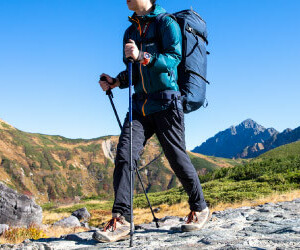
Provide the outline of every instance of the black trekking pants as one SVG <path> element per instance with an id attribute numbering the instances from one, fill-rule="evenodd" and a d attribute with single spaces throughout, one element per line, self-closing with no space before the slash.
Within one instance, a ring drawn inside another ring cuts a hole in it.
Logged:
<path id="1" fill-rule="evenodd" d="M 186 152 L 185 142 L 184 121 L 184 114 L 181 105 L 174 105 L 174 102 L 169 109 L 152 114 L 144 117 L 133 110 L 132 133 L 132 152 L 133 164 L 134 170 L 137 166 L 137 162 L 144 147 L 148 139 L 155 133 L 174 172 L 182 184 L 189 197 L 189 201 L 190 209 L 194 211 L 201 211 L 207 207 L 203 194 L 199 179 L 195 169 L 189 157 Z M 128 114 L 127 114 L 119 140 L 117 151 L 113 180 L 115 199 L 112 212 L 122 214 L 129 222 L 130 218 L 130 177 L 129 154 L 130 146 L 129 123 Z"/>

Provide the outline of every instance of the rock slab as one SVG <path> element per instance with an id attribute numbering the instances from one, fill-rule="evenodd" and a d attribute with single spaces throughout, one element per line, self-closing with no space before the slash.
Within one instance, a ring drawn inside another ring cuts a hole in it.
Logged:
<path id="1" fill-rule="evenodd" d="M 11 226 L 28 226 L 32 224 L 40 225 L 42 222 L 42 208 L 35 203 L 32 199 L 25 195 L 19 194 L 14 190 L 8 187 L 0 181 L 0 224 L 7 224 Z"/>
<path id="2" fill-rule="evenodd" d="M 72 227 L 81 227 L 81 224 L 77 217 L 71 215 L 71 216 L 63 218 L 63 219 L 54 223 L 53 226 L 67 227 L 71 228 Z"/>
<path id="3" fill-rule="evenodd" d="M 131 249 L 176 249 L 180 250 L 195 249 L 239 249 L 243 250 L 252 249 L 300 249 L 300 198 L 290 202 L 268 203 L 255 207 L 244 207 L 236 209 L 228 209 L 224 211 L 214 213 L 212 218 L 202 230 L 188 233 L 181 233 L 176 226 L 184 222 L 179 218 L 170 216 L 163 218 L 160 224 L 160 228 L 156 228 L 154 223 L 139 225 L 134 235 L 134 247 Z M 1 245 L 0 249 L 87 249 L 119 249 L 128 248 L 129 244 L 129 240 L 105 244 L 94 241 L 92 237 L 94 231 L 67 235 L 57 238 L 42 239 L 35 241 L 27 241 L 19 245 Z"/>

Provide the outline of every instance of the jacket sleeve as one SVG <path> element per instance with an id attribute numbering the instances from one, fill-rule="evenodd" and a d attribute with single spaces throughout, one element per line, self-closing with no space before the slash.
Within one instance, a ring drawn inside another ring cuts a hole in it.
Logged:
<path id="1" fill-rule="evenodd" d="M 121 72 L 115 77 L 119 79 L 120 84 L 119 88 L 121 89 L 126 88 L 130 85 L 129 84 L 128 71 L 126 70 L 125 70 Z"/>
<path id="2" fill-rule="evenodd" d="M 162 53 L 156 53 L 152 54 L 150 61 L 147 67 L 154 67 L 156 71 L 162 72 L 166 72 L 170 69 L 178 66 L 181 60 L 182 56 L 182 40 L 181 31 L 178 23 L 170 16 L 165 17 L 159 30 L 160 34 L 159 34 L 162 38 L 161 45 L 161 49 Z"/>
<path id="3" fill-rule="evenodd" d="M 128 39 L 128 35 L 129 29 L 132 27 L 130 27 L 125 31 L 123 39 L 123 61 L 126 66 L 126 70 L 122 71 L 115 77 L 119 79 L 120 83 L 120 84 L 119 88 L 122 89 L 129 87 L 128 67 L 128 60 L 125 56 L 125 50 L 124 52 L 125 45 L 129 38 Z M 134 69 L 136 68 L 135 65 L 137 63 L 133 63 L 132 68 L 132 78 L 133 84 L 138 81 L 138 72 Z"/>

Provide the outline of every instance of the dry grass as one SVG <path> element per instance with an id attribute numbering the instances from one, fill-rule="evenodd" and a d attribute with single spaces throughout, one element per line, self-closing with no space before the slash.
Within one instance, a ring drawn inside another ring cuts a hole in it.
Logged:
<path id="1" fill-rule="evenodd" d="M 68 213 L 55 213 L 47 211 L 43 211 L 43 224 L 53 224 L 53 223 L 62 219 L 65 217 L 69 217 L 71 215 Z"/>
<path id="2" fill-rule="evenodd" d="M 294 190 L 287 193 L 280 193 L 276 192 L 268 196 L 258 199 L 254 201 L 246 201 L 248 200 L 238 203 L 231 204 L 225 203 L 221 203 L 219 204 L 215 207 L 210 210 L 214 211 L 221 211 L 226 209 L 233 208 L 231 209 L 247 206 L 255 206 L 263 204 L 270 202 L 274 203 L 279 202 L 287 201 L 291 201 L 297 198 L 300 198 L 300 189 L 298 190 Z"/>
<path id="3" fill-rule="evenodd" d="M 89 209 L 89 211 L 91 215 L 91 219 L 89 222 L 90 225 L 95 226 L 100 226 L 105 222 L 108 220 L 111 215 L 111 211 L 100 209 Z M 65 217 L 68 217 L 72 214 L 69 212 L 63 212 L 59 213 L 49 210 L 51 211 L 43 211 L 43 224 L 53 224 L 53 223 L 62 219 Z M 107 203 L 107 201 L 91 200 L 83 203 L 82 205 L 88 207 L 88 205 L 95 205 L 93 204 L 100 205 L 100 206 Z M 62 209 L 69 209 L 73 207 L 74 205 L 78 205 L 78 203 L 70 203 L 72 204 L 65 205 L 61 205 L 57 208 Z"/>
<path id="4" fill-rule="evenodd" d="M 216 211 L 220 211 L 231 208 L 237 208 L 245 206 L 255 206 L 269 202 L 291 201 L 292 200 L 300 197 L 300 190 L 295 190 L 287 193 L 273 193 L 272 195 L 252 201 L 247 200 L 239 203 L 221 203 L 216 206 L 211 208 L 212 212 Z M 162 218 L 166 216 L 176 216 L 185 217 L 189 212 L 189 206 L 187 202 L 183 202 L 178 204 L 172 205 L 159 205 L 160 211 L 155 215 L 159 218 Z M 107 210 L 101 210 L 98 209 L 94 210 L 90 210 L 91 216 L 90 225 L 100 227 L 105 223 L 111 218 L 111 211 Z M 134 218 L 135 224 L 150 223 L 153 219 L 151 212 L 149 208 L 142 209 L 137 207 L 134 211 Z M 43 214 L 43 224 L 51 224 L 65 217 L 70 216 L 70 213 L 57 213 L 46 211 Z M 105 201 L 90 200 L 85 204 L 101 204 Z M 59 208 L 67 208 L 72 207 L 72 205 L 66 205 Z"/>
<path id="5" fill-rule="evenodd" d="M 80 227 L 71 228 L 57 227 L 46 225 L 44 225 L 40 227 L 38 226 L 31 226 L 28 228 L 11 228 L 3 234 L 0 238 L 0 244 L 17 244 L 21 243 L 25 240 L 28 239 L 34 239 L 36 240 L 40 238 L 45 238 L 56 237 L 58 238 L 63 235 L 77 233 L 81 232 L 88 231 L 86 228 Z"/>
<path id="6" fill-rule="evenodd" d="M 23 228 L 17 227 L 11 228 L 3 233 L 0 238 L 0 244 L 8 243 L 12 244 L 16 244 L 20 243 L 26 239 L 37 239 L 47 237 L 43 229 L 41 229 L 41 227 L 33 225 L 31 225 L 31 226 L 27 228 Z"/>
<path id="7" fill-rule="evenodd" d="M 204 159 L 209 162 L 213 164 L 215 164 L 220 167 L 222 168 L 226 168 L 233 167 L 233 165 L 229 164 L 230 163 L 224 161 L 224 160 L 221 159 L 223 158 L 218 158 L 218 161 L 214 160 L 211 158 L 205 155 L 197 153 L 191 152 L 189 150 L 189 153 L 197 157 Z"/>
<path id="8" fill-rule="evenodd" d="M 111 211 L 105 210 L 92 210 L 90 211 L 91 215 L 91 219 L 89 223 L 90 225 L 101 228 L 102 227 L 103 227 L 105 223 L 107 223 L 110 218 L 111 220 Z"/>
<path id="9" fill-rule="evenodd" d="M 211 212 L 218 211 L 222 211 L 226 209 L 233 208 L 231 209 L 247 206 L 255 206 L 267 203 L 268 202 L 273 202 L 273 203 L 285 201 L 291 201 L 297 198 L 300 198 L 300 190 L 295 190 L 288 193 L 273 193 L 272 195 L 261 198 L 254 201 L 245 201 L 238 203 L 221 203 L 216 206 L 211 208 Z M 183 203 L 172 205 L 159 205 L 160 211 L 156 215 L 158 218 L 162 218 L 166 216 L 176 216 L 183 217 L 187 216 L 190 211 L 189 206 L 187 202 L 181 202 Z M 152 221 L 153 219 L 150 209 L 134 209 L 134 220 L 135 224 L 148 223 Z"/>

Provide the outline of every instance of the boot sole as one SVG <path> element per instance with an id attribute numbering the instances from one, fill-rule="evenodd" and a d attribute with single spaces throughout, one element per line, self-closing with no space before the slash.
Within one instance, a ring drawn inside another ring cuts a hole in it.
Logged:
<path id="1" fill-rule="evenodd" d="M 210 212 L 208 217 L 201 227 L 193 229 L 182 228 L 181 226 L 181 231 L 184 232 L 190 232 L 200 230 L 203 228 L 212 217 L 212 216 L 211 212 Z"/>

